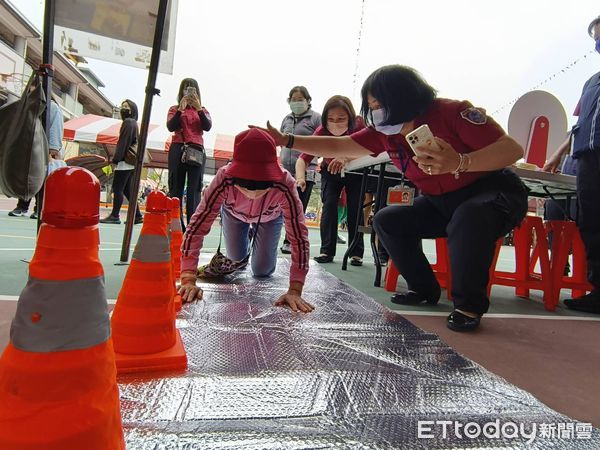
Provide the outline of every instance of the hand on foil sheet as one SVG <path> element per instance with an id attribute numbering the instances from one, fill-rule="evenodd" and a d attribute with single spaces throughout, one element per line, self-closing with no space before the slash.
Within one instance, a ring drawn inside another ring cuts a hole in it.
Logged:
<path id="1" fill-rule="evenodd" d="M 181 297 L 183 303 L 191 302 L 197 299 L 202 299 L 203 295 L 203 290 L 196 285 L 196 279 L 195 275 L 184 275 L 182 272 L 181 279 L 181 285 L 178 291 Z"/>
<path id="2" fill-rule="evenodd" d="M 275 303 L 275 306 L 287 306 L 291 309 L 296 312 L 300 311 L 306 313 L 314 311 L 314 307 L 303 299 L 299 294 L 293 293 L 288 292 L 280 297 Z"/>

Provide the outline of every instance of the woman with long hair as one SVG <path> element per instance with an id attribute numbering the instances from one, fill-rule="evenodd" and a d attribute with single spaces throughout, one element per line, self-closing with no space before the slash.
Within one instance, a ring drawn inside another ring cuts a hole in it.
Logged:
<path id="1" fill-rule="evenodd" d="M 202 178 L 205 167 L 205 155 L 201 164 L 182 161 L 185 147 L 190 146 L 204 154 L 204 146 L 203 133 L 210 130 L 212 126 L 212 120 L 208 111 L 203 107 L 198 82 L 192 78 L 186 78 L 181 81 L 177 97 L 177 104 L 170 107 L 167 118 L 167 129 L 173 133 L 168 159 L 169 181 L 169 196 L 179 198 L 182 206 L 184 189 L 186 193 L 186 215 L 188 224 L 199 203 Z M 185 229 L 184 221 L 182 216 L 182 225 Z"/>

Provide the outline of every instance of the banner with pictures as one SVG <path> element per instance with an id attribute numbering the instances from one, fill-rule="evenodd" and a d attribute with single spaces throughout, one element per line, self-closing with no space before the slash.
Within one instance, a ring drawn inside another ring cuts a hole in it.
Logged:
<path id="1" fill-rule="evenodd" d="M 54 40 L 54 50 L 66 53 L 146 69 L 150 64 L 159 0 L 56 0 Z M 178 0 L 169 0 L 164 27 L 159 68 L 159 72 L 172 74 L 173 68 L 176 23 L 177 19 Z"/>

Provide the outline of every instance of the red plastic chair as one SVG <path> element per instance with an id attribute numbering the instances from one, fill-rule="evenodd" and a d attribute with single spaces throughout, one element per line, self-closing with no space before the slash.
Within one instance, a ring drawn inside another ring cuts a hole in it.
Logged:
<path id="1" fill-rule="evenodd" d="M 516 295 L 520 297 L 528 298 L 531 289 L 543 291 L 544 308 L 550 311 L 554 311 L 556 304 L 553 283 L 553 278 L 548 251 L 548 244 L 546 230 L 542 218 L 535 216 L 526 216 L 521 225 L 514 230 L 515 271 L 511 272 L 495 270 L 501 242 L 498 242 L 496 252 L 490 271 L 490 282 L 488 288 L 488 297 L 490 294 L 492 285 L 514 286 Z M 540 272 L 536 273 L 534 269 L 537 258 L 540 262 Z M 533 239 L 534 231 L 536 240 Z"/>

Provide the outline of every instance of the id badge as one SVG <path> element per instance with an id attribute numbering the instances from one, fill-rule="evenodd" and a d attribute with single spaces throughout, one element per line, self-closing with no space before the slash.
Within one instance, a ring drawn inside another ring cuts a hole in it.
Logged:
<path id="1" fill-rule="evenodd" d="M 387 205 L 412 206 L 414 201 L 415 192 L 415 188 L 407 187 L 402 185 L 398 185 L 389 188 L 387 196 Z"/>

